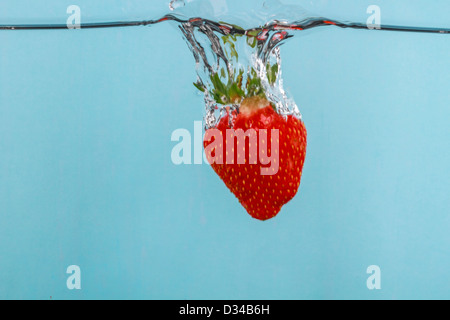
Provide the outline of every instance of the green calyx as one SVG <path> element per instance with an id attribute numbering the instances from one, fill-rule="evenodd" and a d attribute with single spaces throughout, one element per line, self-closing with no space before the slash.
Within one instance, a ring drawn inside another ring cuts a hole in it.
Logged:
<path id="1" fill-rule="evenodd" d="M 231 66 L 236 65 L 239 67 L 229 69 L 221 68 L 219 72 L 212 73 L 209 78 L 211 85 L 209 90 L 200 82 L 194 83 L 194 87 L 203 92 L 208 91 L 211 97 L 219 104 L 224 105 L 241 103 L 244 99 L 256 96 L 266 98 L 261 79 L 255 69 L 251 67 L 246 76 L 244 81 L 245 70 L 238 63 L 239 58 L 236 48 L 238 37 L 244 37 L 238 34 L 232 35 L 230 34 L 222 37 L 223 46 L 224 52 Z M 270 85 L 274 85 L 278 76 L 279 68 L 277 64 L 267 64 L 266 68 L 268 81 Z M 255 49 L 257 44 L 256 33 L 253 35 L 248 35 L 245 44 Z"/>

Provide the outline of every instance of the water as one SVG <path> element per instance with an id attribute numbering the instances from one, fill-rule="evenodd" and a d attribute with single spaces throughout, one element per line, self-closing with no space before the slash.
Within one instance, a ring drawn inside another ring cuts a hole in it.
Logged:
<path id="1" fill-rule="evenodd" d="M 177 128 L 191 128 L 193 120 L 203 117 L 201 98 L 192 94 L 192 58 L 179 37 L 179 30 L 169 30 L 166 22 L 147 28 L 97 29 L 105 25 L 83 25 L 97 30 L 19 31 L 2 33 L 1 64 L 1 165 L 2 239 L 0 271 L 0 297 L 80 298 L 101 297 L 200 298 L 238 298 L 361 297 L 366 298 L 445 297 L 447 293 L 448 201 L 446 194 L 448 183 L 448 90 L 448 44 L 447 35 L 423 33 L 388 33 L 336 28 L 313 18 L 314 23 L 302 21 L 303 31 L 287 31 L 296 36 L 273 53 L 272 64 L 282 58 L 286 98 L 295 97 L 311 136 L 301 193 L 278 219 L 264 226 L 254 226 L 206 166 L 175 167 L 170 161 L 170 133 Z M 374 262 L 383 268 L 383 291 L 369 292 L 365 286 L 365 269 Z M 83 271 L 83 291 L 71 292 L 65 288 L 66 266 L 79 263 Z M 255 66 L 250 49 L 245 66 Z M 318 24 L 328 28 L 307 29 Z M 199 78 L 206 76 L 200 65 Z M 249 30 L 261 24 L 243 26 Z M 435 19 L 424 25 L 434 26 Z"/>
<path id="2" fill-rule="evenodd" d="M 322 17 L 314 17 L 300 6 L 291 5 L 287 6 L 277 0 L 265 1 L 261 5 L 253 7 L 242 16 L 242 11 L 236 11 L 233 15 L 222 17 L 211 10 L 215 4 L 207 0 L 190 1 L 187 7 L 185 0 L 174 0 L 169 3 L 169 9 L 174 12 L 158 19 L 139 21 L 124 21 L 84 23 L 78 28 L 86 29 L 149 26 L 168 21 L 172 21 L 177 23 L 194 56 L 197 68 L 198 78 L 195 86 L 205 94 L 205 115 L 204 120 L 206 129 L 216 126 L 225 113 L 229 114 L 238 109 L 239 105 L 249 92 L 245 92 L 233 101 L 222 92 L 216 92 L 218 96 L 214 97 L 216 89 L 212 79 L 217 75 L 216 82 L 225 87 L 234 82 L 245 83 L 255 80 L 266 94 L 266 98 L 276 107 L 278 113 L 286 116 L 293 115 L 301 119 L 300 111 L 294 100 L 288 97 L 283 87 L 280 50 L 279 46 L 292 36 L 293 31 L 303 31 L 318 27 L 331 26 L 343 28 L 387 31 L 450 34 L 450 29 L 442 28 L 383 25 L 372 26 L 366 23 L 344 22 Z M 0 25 L 0 30 L 48 30 L 69 29 L 67 24 L 14 24 L 10 25 Z M 247 90 L 240 87 L 235 90 Z M 244 25 L 249 27 L 244 29 Z"/>

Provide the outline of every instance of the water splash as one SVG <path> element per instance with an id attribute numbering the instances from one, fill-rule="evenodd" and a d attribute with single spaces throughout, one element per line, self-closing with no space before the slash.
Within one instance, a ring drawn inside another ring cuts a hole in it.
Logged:
<path id="1" fill-rule="evenodd" d="M 200 0 L 171 0 L 170 8 L 176 16 L 189 18 L 187 22 L 181 23 L 179 27 L 195 59 L 198 78 L 195 86 L 205 94 L 205 130 L 215 126 L 226 113 L 232 122 L 232 115 L 239 111 L 239 106 L 244 99 L 253 95 L 262 95 L 271 103 L 278 113 L 284 116 L 292 115 L 301 119 L 301 113 L 295 102 L 285 91 L 282 76 L 281 46 L 296 32 L 326 25 L 344 28 L 369 29 L 366 24 L 346 23 L 323 18 L 316 18 L 301 7 L 294 5 L 287 6 L 276 0 L 266 0 L 260 7 L 228 9 L 226 1 Z M 402 27 L 383 26 L 383 30 L 436 32 L 436 29 L 422 29 Z M 190 18 L 200 14 L 202 18 Z M 234 12 L 230 17 L 229 11 Z M 226 4 L 225 8 L 219 4 Z"/>
<path id="2" fill-rule="evenodd" d="M 299 110 L 293 99 L 289 97 L 283 86 L 280 46 L 296 32 L 319 27 L 331 26 L 351 29 L 372 30 L 366 23 L 345 22 L 319 17 L 308 12 L 299 6 L 287 6 L 276 0 L 266 0 L 260 7 L 248 7 L 248 2 L 242 1 L 234 9 L 224 0 L 172 0 L 168 6 L 172 13 L 155 20 L 83 23 L 80 27 L 85 29 L 140 26 L 148 26 L 166 21 L 176 22 L 194 56 L 198 78 L 194 85 L 204 93 L 205 105 L 205 127 L 210 128 L 215 126 L 222 116 L 233 111 L 239 112 L 239 106 L 244 98 L 254 95 L 262 95 L 271 102 L 280 115 L 291 115 L 301 118 Z M 403 26 L 382 25 L 375 30 L 386 31 L 413 32 L 444 34 L 450 34 L 450 29 L 436 28 L 423 28 Z M 0 30 L 46 30 L 69 29 L 67 24 L 11 25 L 0 25 Z"/>
<path id="3" fill-rule="evenodd" d="M 279 113 L 286 116 L 291 115 L 301 118 L 299 110 L 294 101 L 288 97 L 283 87 L 280 50 L 280 46 L 289 36 L 286 31 L 256 29 L 252 30 L 245 30 L 237 26 L 222 24 L 218 25 L 207 20 L 201 19 L 196 19 L 183 23 L 179 26 L 188 45 L 194 56 L 198 78 L 195 86 L 205 94 L 205 127 L 210 128 L 215 126 L 222 116 L 226 113 L 230 114 L 239 110 L 239 106 L 244 99 L 252 96 L 259 95 L 264 97 L 272 103 Z"/>
<path id="4" fill-rule="evenodd" d="M 169 4 L 169 9 L 172 11 L 176 9 L 179 9 L 180 7 L 185 6 L 185 1 L 183 0 L 171 0 Z"/>
<path id="5" fill-rule="evenodd" d="M 230 121 L 244 99 L 256 95 L 262 96 L 272 103 L 277 112 L 284 116 L 292 115 L 301 119 L 300 110 L 293 99 L 288 96 L 283 86 L 280 47 L 290 36 L 287 31 L 277 28 L 273 23 L 280 24 L 282 20 L 288 22 L 287 12 L 295 12 L 297 17 L 305 18 L 308 14 L 300 7 L 293 8 L 282 6 L 280 2 L 275 0 L 264 2 L 262 6 L 254 8 L 250 8 L 249 12 L 243 13 L 241 3 L 239 8 L 234 8 L 232 16 L 228 15 L 229 10 L 227 2 L 202 0 L 190 0 L 187 6 L 184 0 L 172 0 L 169 6 L 172 11 L 180 16 L 190 17 L 200 13 L 202 18 L 192 19 L 180 25 L 180 29 L 195 59 L 198 78 L 195 86 L 205 94 L 205 130 L 214 127 L 225 114 L 229 115 Z M 255 25 L 264 27 L 250 27 Z M 214 21 L 227 21 L 218 23 Z"/>

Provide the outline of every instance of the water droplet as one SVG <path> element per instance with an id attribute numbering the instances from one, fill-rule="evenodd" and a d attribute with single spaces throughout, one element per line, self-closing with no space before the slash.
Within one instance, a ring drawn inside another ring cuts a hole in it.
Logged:
<path id="1" fill-rule="evenodd" d="M 184 7 L 185 5 L 185 1 L 183 0 L 171 0 L 171 2 L 169 4 L 169 9 L 172 11 L 181 7 Z"/>

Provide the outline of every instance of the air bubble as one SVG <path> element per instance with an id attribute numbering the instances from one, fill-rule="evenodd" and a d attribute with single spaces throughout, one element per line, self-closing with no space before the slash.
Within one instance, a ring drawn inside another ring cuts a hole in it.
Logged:
<path id="1" fill-rule="evenodd" d="M 173 11 L 177 9 L 185 6 L 186 5 L 184 0 L 171 0 L 169 4 L 169 8 L 172 12 Z"/>

